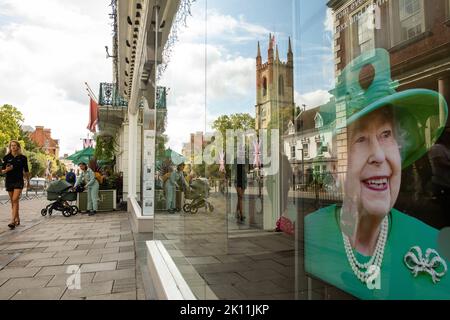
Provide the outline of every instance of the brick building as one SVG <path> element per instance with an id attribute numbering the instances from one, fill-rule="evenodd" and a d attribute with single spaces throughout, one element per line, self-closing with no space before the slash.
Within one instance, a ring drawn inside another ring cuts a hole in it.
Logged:
<path id="1" fill-rule="evenodd" d="M 32 132 L 30 134 L 30 139 L 36 143 L 45 153 L 53 155 L 57 158 L 59 158 L 59 140 L 53 139 L 51 136 L 51 129 L 47 129 L 42 126 L 36 126 L 36 129 Z"/>

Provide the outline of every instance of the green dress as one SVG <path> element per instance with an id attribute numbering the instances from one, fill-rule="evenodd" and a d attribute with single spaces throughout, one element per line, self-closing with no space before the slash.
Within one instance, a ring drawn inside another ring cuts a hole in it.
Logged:
<path id="1" fill-rule="evenodd" d="M 406 215 L 392 208 L 389 223 L 389 231 L 381 269 L 381 285 L 379 290 L 370 290 L 365 283 L 361 282 L 354 274 L 347 259 L 337 217 L 337 206 L 333 205 L 322 209 L 305 217 L 305 269 L 307 273 L 359 298 L 364 299 L 450 299 L 450 274 L 446 274 L 435 285 L 428 273 L 421 273 L 415 278 L 411 272 L 404 263 L 404 256 L 413 246 L 419 246 L 422 250 L 424 256 L 428 248 L 438 250 L 437 240 L 438 236 L 437 230 L 412 217 Z M 364 263 L 371 259 L 354 251 L 355 255 L 359 262 Z M 449 262 L 446 260 L 447 266 L 450 266 Z"/>

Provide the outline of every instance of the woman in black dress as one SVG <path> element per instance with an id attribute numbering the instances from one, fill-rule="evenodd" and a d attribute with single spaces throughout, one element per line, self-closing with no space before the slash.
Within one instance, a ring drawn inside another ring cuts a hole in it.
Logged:
<path id="1" fill-rule="evenodd" d="M 10 198 L 12 207 L 12 216 L 11 223 L 7 225 L 11 229 L 13 229 L 20 224 L 19 209 L 19 201 L 24 185 L 24 175 L 27 181 L 27 185 L 29 185 L 29 176 L 28 161 L 26 156 L 22 155 L 21 147 L 19 141 L 12 140 L 9 144 L 9 149 L 8 154 L 4 157 L 1 172 L 2 174 L 6 174 L 5 186 Z"/>

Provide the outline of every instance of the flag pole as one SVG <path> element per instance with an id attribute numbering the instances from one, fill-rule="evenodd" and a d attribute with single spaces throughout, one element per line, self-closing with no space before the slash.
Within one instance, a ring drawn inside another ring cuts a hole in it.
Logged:
<path id="1" fill-rule="evenodd" d="M 97 98 L 90 87 L 86 81 L 85 83 L 86 87 L 86 91 L 87 90 L 90 97 L 98 104 L 98 100 Z"/>

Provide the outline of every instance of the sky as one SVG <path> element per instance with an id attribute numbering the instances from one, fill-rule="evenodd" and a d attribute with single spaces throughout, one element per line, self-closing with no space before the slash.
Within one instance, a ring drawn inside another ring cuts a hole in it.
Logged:
<path id="1" fill-rule="evenodd" d="M 110 13 L 109 0 L 0 0 L 0 105 L 12 104 L 22 112 L 25 118 L 24 124 L 35 127 L 41 125 L 52 130 L 52 138 L 60 140 L 60 155 L 82 149 L 82 138 L 86 138 L 88 133 L 87 126 L 89 119 L 88 115 L 89 99 L 83 83 L 87 82 L 98 96 L 98 83 L 103 82 L 110 82 L 112 78 L 112 61 L 106 58 L 105 45 L 111 46 L 112 38 L 112 30 L 108 14 Z"/>
<path id="2" fill-rule="evenodd" d="M 200 131 L 206 132 L 211 131 L 211 124 L 219 115 L 246 112 L 254 116 L 256 99 L 256 67 L 257 43 L 260 42 L 263 62 L 267 61 L 267 52 L 270 33 L 274 34 L 282 60 L 287 61 L 288 38 L 291 37 L 294 51 L 295 103 L 299 105 L 306 104 L 308 108 L 316 107 L 328 101 L 329 93 L 334 81 L 333 64 L 331 15 L 327 11 L 325 0 L 313 1 L 283 0 L 207 0 L 197 0 L 192 7 L 192 15 L 187 20 L 186 26 L 182 28 L 166 71 L 160 84 L 169 88 L 168 102 L 168 125 L 169 147 L 181 152 L 182 144 L 189 141 L 189 134 Z"/>
<path id="3" fill-rule="evenodd" d="M 182 143 L 188 141 L 190 132 L 209 131 L 212 123 L 219 115 L 240 112 L 248 112 L 254 116 L 255 94 L 255 62 L 257 42 L 261 42 L 263 61 L 267 60 L 267 51 L 269 32 L 275 34 L 281 58 L 286 61 L 288 37 L 292 38 L 295 68 L 295 101 L 297 105 L 317 106 L 327 101 L 333 82 L 333 62 L 330 20 L 326 8 L 326 0 L 305 1 L 301 0 L 207 0 L 197 0 L 192 7 L 192 15 L 187 20 L 187 26 L 182 29 L 160 84 L 169 87 L 168 106 L 168 125 L 169 145 L 175 150 L 181 151 Z M 112 82 L 112 59 L 106 59 L 105 45 L 111 46 L 112 35 L 109 0 L 0 0 L 0 101 L 0 105 L 7 103 L 16 106 L 24 115 L 26 125 L 34 126 L 41 125 L 52 129 L 52 137 L 60 140 L 60 154 L 71 153 L 82 148 L 82 139 L 87 137 L 88 110 L 89 102 L 84 83 L 88 82 L 97 95 L 99 82 Z"/>

